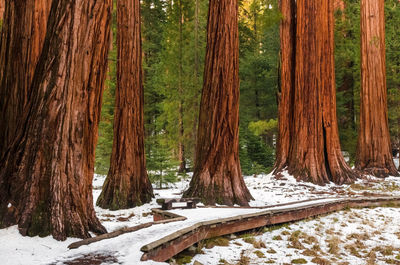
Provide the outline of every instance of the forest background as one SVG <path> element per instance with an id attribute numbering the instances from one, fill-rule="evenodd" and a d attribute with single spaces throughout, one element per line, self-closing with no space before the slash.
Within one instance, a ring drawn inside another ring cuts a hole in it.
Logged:
<path id="1" fill-rule="evenodd" d="M 151 180 L 159 183 L 176 181 L 176 171 L 185 175 L 193 165 L 205 54 L 208 0 L 142 0 L 141 4 L 145 106 L 145 143 L 147 166 Z M 240 159 L 243 175 L 267 173 L 272 169 L 275 157 L 275 147 L 277 132 L 277 98 L 279 94 L 279 55 L 280 51 L 279 24 L 281 17 L 277 0 L 239 0 L 240 71 Z M 357 142 L 360 94 L 360 10 L 359 0 L 337 1 L 335 15 L 335 57 L 337 96 L 337 112 L 341 145 L 352 166 L 354 162 Z M 393 148 L 400 148 L 400 3 L 396 0 L 385 0 L 386 34 L 386 57 L 388 97 L 389 126 Z M 116 62 L 117 54 L 114 36 L 113 43 L 109 58 L 109 70 L 103 100 L 95 169 L 97 174 L 108 174 L 113 138 L 114 99 L 116 82 Z M 113 35 L 116 36 L 116 9 L 114 6 L 112 27 Z"/>

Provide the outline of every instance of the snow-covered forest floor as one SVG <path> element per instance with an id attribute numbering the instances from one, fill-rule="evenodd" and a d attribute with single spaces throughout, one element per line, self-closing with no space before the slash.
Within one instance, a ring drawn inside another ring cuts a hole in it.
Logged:
<path id="1" fill-rule="evenodd" d="M 266 228 L 251 234 L 243 234 L 202 242 L 197 249 L 192 248 L 192 252 L 199 253 L 191 259 L 187 253 L 177 257 L 178 262 L 186 261 L 193 265 L 197 261 L 203 264 L 285 264 L 375 264 L 400 264 L 400 208 L 375 208 L 373 209 L 353 209 L 278 227 Z M 58 242 L 50 237 L 42 238 L 22 237 L 15 226 L 0 230 L 0 264 L 138 264 L 142 254 L 139 250 L 143 245 L 196 222 L 260 211 L 259 209 L 228 209 L 173 210 L 177 213 L 188 217 L 187 221 L 154 226 L 132 234 L 126 234 L 116 238 L 99 242 L 73 250 L 68 250 L 67 246 L 78 239 L 70 238 L 64 242 Z M 251 206 L 265 206 L 305 200 L 312 198 L 382 194 L 400 195 L 400 178 L 391 177 L 384 180 L 369 178 L 358 180 L 355 184 L 338 186 L 331 184 L 322 187 L 308 183 L 298 182 L 292 177 L 285 174 L 277 180 L 271 175 L 248 176 L 244 179 L 255 200 L 250 203 Z M 152 221 L 151 208 L 159 207 L 155 200 L 159 198 L 167 198 L 180 197 L 183 190 L 187 188 L 189 179 L 178 182 L 166 189 L 155 189 L 155 198 L 151 203 L 131 209 L 115 211 L 106 210 L 96 207 L 96 211 L 100 220 L 109 232 L 143 223 Z M 105 177 L 96 175 L 93 184 L 93 195 L 95 202 L 101 191 L 101 187 Z M 144 262 L 141 264 L 157 264 L 154 262 Z"/>

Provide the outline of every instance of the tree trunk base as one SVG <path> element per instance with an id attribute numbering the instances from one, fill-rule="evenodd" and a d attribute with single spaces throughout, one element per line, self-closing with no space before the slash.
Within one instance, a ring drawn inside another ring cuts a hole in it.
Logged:
<path id="1" fill-rule="evenodd" d="M 125 181 L 128 186 L 122 187 L 118 187 L 111 184 L 121 182 L 116 180 L 111 180 L 112 177 L 108 176 L 105 183 L 104 182 L 104 187 L 96 203 L 96 205 L 104 209 L 114 210 L 125 209 L 133 208 L 150 202 L 154 196 L 152 187 L 149 181 L 146 181 L 147 177 L 146 175 L 145 180 L 142 184 L 142 187 L 133 187 L 128 185 L 129 181 Z M 135 179 L 135 177 L 129 178 L 123 177 L 123 179 L 127 180 L 131 179 Z"/>
<path id="2" fill-rule="evenodd" d="M 214 205 L 216 204 L 232 206 L 236 204 L 242 206 L 249 206 L 249 201 L 254 199 L 253 198 L 246 186 L 242 177 L 234 176 L 228 173 L 224 175 L 222 174 L 214 174 L 212 177 L 208 171 L 201 172 L 203 173 L 193 175 L 192 182 L 189 189 L 183 193 L 183 197 L 188 198 L 195 197 L 200 198 L 205 205 Z"/>
<path id="3" fill-rule="evenodd" d="M 378 178 L 386 178 L 390 176 L 400 176 L 400 175 L 396 168 L 391 168 L 390 170 L 387 168 L 371 167 L 367 167 L 361 168 L 357 166 L 357 169 L 363 173 L 369 175 L 371 175 Z"/>

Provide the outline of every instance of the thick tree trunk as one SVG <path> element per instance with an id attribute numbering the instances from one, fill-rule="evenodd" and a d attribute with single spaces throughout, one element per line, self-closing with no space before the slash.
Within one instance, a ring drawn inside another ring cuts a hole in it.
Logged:
<path id="1" fill-rule="evenodd" d="M 0 158 L 5 153 L 7 148 L 17 133 L 17 129 L 21 126 L 20 121 L 30 97 L 30 87 L 36 66 L 38 60 L 42 49 L 46 32 L 47 20 L 50 9 L 51 0 L 38 1 L 32 0 L 24 1 L 7 1 L 6 7 L 2 2 L 1 8 L 5 13 L 2 28 L 0 48 L 0 126 Z M 1 18 L 3 18 L 3 13 L 1 13 Z"/>
<path id="2" fill-rule="evenodd" d="M 290 145 L 292 121 L 294 102 L 295 69 L 296 35 L 296 0 L 280 0 L 280 9 L 283 17 L 280 26 L 280 43 L 281 47 L 280 70 L 280 88 L 278 100 L 279 121 L 278 130 L 278 138 L 276 152 L 276 160 L 274 168 L 274 174 L 277 174 L 287 167 Z"/>
<path id="3" fill-rule="evenodd" d="M 140 8 L 140 0 L 117 0 L 117 44 L 118 48 L 117 73 L 117 80 L 114 125 L 114 136 L 113 147 L 110 165 L 110 169 L 101 194 L 97 202 L 97 206 L 114 210 L 134 207 L 149 202 L 153 196 L 153 192 L 151 184 L 147 175 L 144 146 L 144 122 L 143 111 L 144 100 L 142 66 L 141 31 Z"/>
<path id="4" fill-rule="evenodd" d="M 209 6 L 207 33 L 207 46 L 204 75 L 204 81 L 199 119 L 198 136 L 196 151 L 196 157 L 194 173 L 189 189 L 183 195 L 187 197 L 200 197 L 204 203 L 209 204 L 216 203 L 230 205 L 236 204 L 243 205 L 248 205 L 248 201 L 253 198 L 245 185 L 241 172 L 238 150 L 239 144 L 239 77 L 238 73 L 239 67 L 238 53 L 239 49 L 238 28 L 238 0 L 211 0 Z"/>
<path id="5" fill-rule="evenodd" d="M 339 184 L 352 182 L 357 176 L 345 162 L 341 152 L 339 140 L 336 112 L 336 106 L 334 56 L 334 29 L 333 0 L 319 1 L 297 0 L 297 31 L 296 54 L 295 98 L 293 122 L 293 132 L 291 136 L 291 145 L 287 171 L 299 180 L 310 181 L 317 184 L 322 184 L 332 181 Z"/>
<path id="6" fill-rule="evenodd" d="M 385 31 L 384 0 L 361 0 L 361 7 L 361 92 L 360 115 L 360 125 L 357 150 L 356 168 L 370 174 L 380 177 L 385 177 L 389 175 L 399 175 L 393 161 L 388 124 L 387 101 L 386 74 L 385 49 Z"/>
<path id="7" fill-rule="evenodd" d="M 39 235 L 43 236 L 51 234 L 58 240 L 64 240 L 68 236 L 85 238 L 90 237 L 89 231 L 100 233 L 106 232 L 105 228 L 101 225 L 95 214 L 92 195 L 92 180 L 94 172 L 94 158 L 103 87 L 106 74 L 110 34 L 111 0 L 104 1 L 86 0 L 54 1 L 51 8 L 47 32 L 43 49 L 33 79 L 31 89 L 32 97 L 28 103 L 27 110 L 21 118 L 24 122 L 24 129 L 7 152 L 0 165 L 0 217 L 1 227 L 18 224 L 21 234 L 30 236 Z M 9 176 L 6 180 L 3 176 Z"/>

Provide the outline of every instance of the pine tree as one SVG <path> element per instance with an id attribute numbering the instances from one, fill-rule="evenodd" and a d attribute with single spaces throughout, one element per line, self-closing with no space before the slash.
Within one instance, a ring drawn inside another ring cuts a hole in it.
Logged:
<path id="1" fill-rule="evenodd" d="M 200 94 L 202 79 L 201 75 L 202 71 L 201 66 L 203 62 L 205 46 L 204 35 L 200 34 L 205 24 L 203 16 L 206 2 L 203 0 L 197 0 L 197 3 L 192 1 L 182 0 L 170 4 L 167 9 L 167 21 L 165 26 L 164 37 L 162 44 L 161 61 L 157 66 L 157 79 L 155 83 L 158 92 L 163 98 L 161 105 L 161 114 L 157 119 L 158 132 L 166 132 L 160 135 L 166 138 L 167 143 L 173 151 L 176 159 L 180 161 L 179 171 L 181 172 L 189 165 L 193 164 L 195 140 L 196 136 L 198 114 Z"/>

